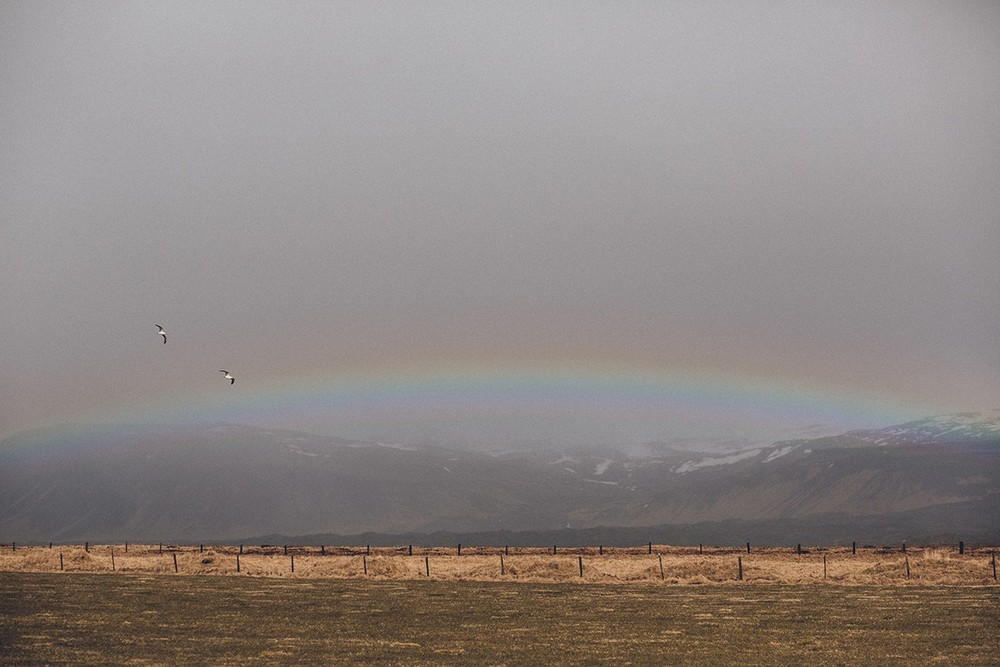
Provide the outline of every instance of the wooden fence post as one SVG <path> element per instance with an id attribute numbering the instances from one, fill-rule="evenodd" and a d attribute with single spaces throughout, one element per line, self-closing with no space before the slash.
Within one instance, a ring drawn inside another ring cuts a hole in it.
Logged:
<path id="1" fill-rule="evenodd" d="M 159 553 L 162 554 L 163 552 L 162 543 L 159 543 Z"/>
<path id="2" fill-rule="evenodd" d="M 286 545 L 284 545 L 284 555 L 288 556 L 288 546 Z"/>
<path id="3" fill-rule="evenodd" d="M 239 546 L 239 554 L 243 555 L 243 546 L 241 543 Z"/>
<path id="4" fill-rule="evenodd" d="M 325 556 L 325 545 L 321 545 L 321 555 Z"/>
<path id="5" fill-rule="evenodd" d="M 238 552 L 236 562 L 236 569 L 237 573 L 241 572 L 240 561 L 240 555 Z M 242 552 L 242 548 L 240 552 L 241 554 Z"/>
<path id="6" fill-rule="evenodd" d="M 367 555 L 363 555 L 362 557 L 363 561 L 363 574 L 367 576 Z"/>
<path id="7" fill-rule="evenodd" d="M 582 556 L 578 556 L 579 572 L 579 576 L 583 578 L 583 569 Z"/>
<path id="8" fill-rule="evenodd" d="M 411 556 L 412 556 L 412 543 L 408 548 L 408 555 Z"/>
<path id="9" fill-rule="evenodd" d="M 16 552 L 16 541 L 12 541 L 12 552 Z"/>
<path id="10" fill-rule="evenodd" d="M 457 548 L 457 555 L 460 556 L 461 556 L 461 543 L 458 543 Z"/>
<path id="11" fill-rule="evenodd" d="M 504 549 L 504 553 L 505 555 L 509 555 L 508 546 L 509 545 L 505 545 Z"/>
<path id="12" fill-rule="evenodd" d="M 553 547 L 552 554 L 555 555 L 556 553 L 556 549 L 557 549 L 556 545 L 553 545 Z"/>
<path id="13" fill-rule="evenodd" d="M 293 574 L 295 570 L 294 565 L 294 555 L 295 554 L 291 555 L 291 571 Z"/>
<path id="14" fill-rule="evenodd" d="M 429 557 L 425 555 L 425 572 L 427 577 L 429 577 Z"/>
<path id="15" fill-rule="evenodd" d="M 700 542 L 699 547 L 699 554 L 702 554 L 703 552 L 703 546 Z"/>
<path id="16" fill-rule="evenodd" d="M 371 555 L 370 546 L 371 545 L 366 545 L 366 555 Z"/>
<path id="17" fill-rule="evenodd" d="M 747 554 L 749 554 L 751 553 L 751 549 L 750 544 L 748 541 L 746 544 L 746 550 Z"/>
<path id="18" fill-rule="evenodd" d="M 993 577 L 996 582 L 997 579 L 996 553 L 994 550 L 992 553 L 992 563 Z"/>
<path id="19" fill-rule="evenodd" d="M 505 574 L 504 556 L 505 555 L 501 554 L 500 555 L 501 575 L 504 576 Z"/>
<path id="20" fill-rule="evenodd" d="M 112 568 L 113 572 L 116 571 L 116 567 L 115 562 L 113 545 L 111 548 L 111 558 Z"/>
<path id="21" fill-rule="evenodd" d="M 49 547 L 50 551 L 52 548 L 52 544 L 50 541 L 48 549 Z"/>
<path id="22" fill-rule="evenodd" d="M 959 554 L 963 556 L 965 552 L 965 548 L 964 541 L 960 541 L 959 544 Z"/>
<path id="23" fill-rule="evenodd" d="M 910 566 L 909 562 L 908 557 L 906 557 L 905 562 L 905 567 L 906 579 L 909 580 L 910 578 Z"/>
<path id="24" fill-rule="evenodd" d="M 658 553 L 659 566 L 660 572 L 660 576 L 661 580 L 664 579 L 664 572 L 662 559 L 662 555 Z"/>
<path id="25" fill-rule="evenodd" d="M 743 570 L 742 557 L 738 555 L 738 578 L 739 580 L 743 580 Z"/>
<path id="26" fill-rule="evenodd" d="M 202 544 L 198 546 L 200 547 L 200 553 L 204 553 L 204 545 Z"/>
<path id="27" fill-rule="evenodd" d="M 802 552 L 800 543 L 798 543 L 796 549 L 796 553 L 797 555 L 801 555 Z"/>
<path id="28" fill-rule="evenodd" d="M 59 555 L 60 567 L 60 571 L 64 570 L 63 555 L 61 551 Z"/>
<path id="29" fill-rule="evenodd" d="M 175 573 L 179 572 L 178 571 L 178 566 L 176 553 L 172 553 L 173 559 L 173 561 Z"/>
<path id="30" fill-rule="evenodd" d="M 824 554 L 823 559 L 823 577 L 825 581 L 827 578 L 827 558 L 826 554 Z"/>
<path id="31" fill-rule="evenodd" d="M 652 544 L 650 541 L 648 544 L 648 554 L 652 554 Z"/>
<path id="32" fill-rule="evenodd" d="M 85 544 L 85 551 L 89 553 L 89 541 L 86 541 Z"/>
<path id="33" fill-rule="evenodd" d="M 856 555 L 856 541 L 852 541 L 852 555 Z"/>
<path id="34" fill-rule="evenodd" d="M 599 548 L 599 555 L 603 555 L 603 545 L 600 545 Z"/>

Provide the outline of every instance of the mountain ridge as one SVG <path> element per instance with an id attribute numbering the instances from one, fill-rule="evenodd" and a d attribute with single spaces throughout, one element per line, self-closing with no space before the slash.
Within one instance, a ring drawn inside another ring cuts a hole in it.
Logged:
<path id="1" fill-rule="evenodd" d="M 940 416 L 875 430 L 778 443 L 729 453 L 666 451 L 640 458 L 609 449 L 509 452 L 495 455 L 433 447 L 421 449 L 229 424 L 176 427 L 124 425 L 14 436 L 0 443 L 0 538 L 47 541 L 81 539 L 177 540 L 254 535 L 472 533 L 572 530 L 605 527 L 637 530 L 730 521 L 774 523 L 816 520 L 829 516 L 864 523 L 874 517 L 993 502 L 1000 491 L 1000 416 L 962 413 L 950 418 Z M 955 531 L 972 530 L 974 515 L 956 515 Z"/>

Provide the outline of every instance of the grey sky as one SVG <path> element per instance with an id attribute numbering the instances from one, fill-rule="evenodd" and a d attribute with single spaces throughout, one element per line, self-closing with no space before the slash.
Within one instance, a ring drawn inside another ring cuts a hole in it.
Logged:
<path id="1" fill-rule="evenodd" d="M 166 401 L 214 386 L 219 367 L 255 379 L 277 374 L 358 372 L 400 364 L 531 363 L 553 358 L 575 367 L 597 359 L 837 388 L 946 409 L 1000 406 L 1000 220 L 1000 5 L 990 2 L 724 2 L 116 3 L 4 2 L 0 15 L 0 434 L 103 412 L 127 416 L 158 401 L 147 393 L 154 377 Z M 158 361 L 150 360 L 156 322 L 173 335 Z"/>

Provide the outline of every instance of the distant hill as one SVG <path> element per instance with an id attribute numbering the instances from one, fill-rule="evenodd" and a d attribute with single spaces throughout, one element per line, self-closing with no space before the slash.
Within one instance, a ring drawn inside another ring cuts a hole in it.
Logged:
<path id="1" fill-rule="evenodd" d="M 585 539 L 609 544 L 654 541 L 677 543 L 762 541 L 776 543 L 920 539 L 1000 541 L 1000 414 L 965 414 L 932 418 L 886 428 L 714 454 L 672 450 L 638 458 L 610 450 L 517 452 L 496 456 L 437 448 L 415 449 L 226 424 L 187 427 L 105 426 L 25 433 L 0 442 L 0 541 L 223 541 L 258 536 L 324 536 L 329 544 L 365 534 L 391 540 L 438 534 L 442 538 L 481 536 L 479 541 L 530 539 L 544 543 Z"/>

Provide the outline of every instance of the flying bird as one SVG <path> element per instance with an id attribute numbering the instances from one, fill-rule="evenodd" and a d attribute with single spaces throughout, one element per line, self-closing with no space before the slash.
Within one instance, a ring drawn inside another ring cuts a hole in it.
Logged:
<path id="1" fill-rule="evenodd" d="M 224 375 L 225 379 L 229 379 L 232 386 L 235 382 L 235 378 L 226 370 L 220 370 Z"/>
<path id="2" fill-rule="evenodd" d="M 158 335 L 162 336 L 163 338 L 163 343 L 166 344 L 166 333 L 163 328 L 159 325 L 154 325 L 157 327 L 158 331 Z"/>

